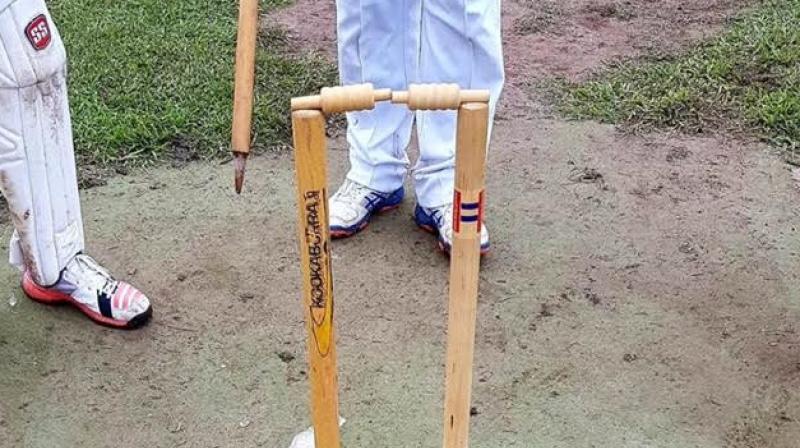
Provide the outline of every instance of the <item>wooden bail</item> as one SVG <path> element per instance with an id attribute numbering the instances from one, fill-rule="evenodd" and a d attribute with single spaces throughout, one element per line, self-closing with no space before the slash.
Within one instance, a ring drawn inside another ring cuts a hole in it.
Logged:
<path id="1" fill-rule="evenodd" d="M 489 102 L 490 94 L 488 90 L 463 90 L 456 84 L 410 84 L 408 91 L 403 91 L 393 92 L 392 97 L 392 102 L 400 104 L 407 104 L 410 110 L 457 110 L 462 104 L 470 102 Z"/>
<path id="2" fill-rule="evenodd" d="M 330 87 L 322 88 L 320 95 L 293 98 L 291 102 L 292 111 L 303 110 L 320 110 L 327 115 L 338 113 L 373 109 L 376 102 L 391 99 L 391 89 L 375 89 L 371 83 L 354 85 Z"/>

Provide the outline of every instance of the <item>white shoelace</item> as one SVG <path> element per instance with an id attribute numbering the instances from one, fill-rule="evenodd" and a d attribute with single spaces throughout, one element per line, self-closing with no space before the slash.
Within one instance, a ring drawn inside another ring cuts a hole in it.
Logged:
<path id="1" fill-rule="evenodd" d="M 351 209 L 357 211 L 357 207 L 363 208 L 362 202 L 364 198 L 374 191 L 365 186 L 359 184 L 348 179 L 346 179 L 343 185 L 334 196 L 333 200 L 339 203 L 344 204 Z"/>
<path id="2" fill-rule="evenodd" d="M 442 211 L 444 222 L 444 228 L 448 229 L 452 229 L 453 213 L 453 204 L 451 203 L 445 206 Z"/>
<path id="3" fill-rule="evenodd" d="M 63 279 L 75 286 L 94 289 L 103 291 L 110 296 L 113 292 L 113 287 L 116 282 L 112 276 L 94 260 L 89 256 L 84 254 L 80 254 L 75 256 L 65 269 Z"/>
<path id="4" fill-rule="evenodd" d="M 450 203 L 443 206 L 431 209 L 433 217 L 440 229 L 452 229 L 453 211 L 453 205 L 454 204 Z"/>

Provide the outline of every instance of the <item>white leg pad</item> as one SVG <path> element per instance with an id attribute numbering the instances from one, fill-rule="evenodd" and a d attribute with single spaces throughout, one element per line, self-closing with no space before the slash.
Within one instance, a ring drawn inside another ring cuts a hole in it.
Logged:
<path id="1" fill-rule="evenodd" d="M 30 271 L 37 283 L 47 286 L 57 282 L 61 272 L 73 256 L 85 249 L 78 191 L 66 81 L 66 55 L 64 47 L 43 0 L 0 0 L 0 189 L 8 202 L 15 231 L 10 250 L 10 262 L 20 268 Z"/>

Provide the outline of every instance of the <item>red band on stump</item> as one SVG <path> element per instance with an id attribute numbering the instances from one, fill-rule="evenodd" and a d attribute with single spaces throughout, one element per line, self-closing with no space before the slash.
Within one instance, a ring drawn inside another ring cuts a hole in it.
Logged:
<path id="1" fill-rule="evenodd" d="M 454 212 L 453 221 L 453 225 L 454 229 L 453 229 L 455 233 L 459 233 L 461 224 L 461 208 L 462 204 L 461 199 L 461 192 L 456 190 L 454 196 L 454 201 L 453 214 Z"/>
<path id="2" fill-rule="evenodd" d="M 480 233 L 482 229 L 482 225 L 484 214 L 484 208 L 485 204 L 484 197 L 484 191 L 482 190 L 479 195 L 479 205 L 478 214 L 477 231 Z"/>

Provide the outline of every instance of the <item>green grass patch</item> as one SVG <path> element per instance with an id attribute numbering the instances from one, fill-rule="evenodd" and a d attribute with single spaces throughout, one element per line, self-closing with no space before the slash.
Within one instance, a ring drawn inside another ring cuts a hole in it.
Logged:
<path id="1" fill-rule="evenodd" d="M 151 0 L 53 0 L 48 3 L 67 46 L 69 58 L 71 106 L 73 115 L 76 150 L 81 160 L 102 165 L 151 163 L 169 157 L 177 147 L 182 157 L 203 158 L 226 154 L 229 148 L 232 109 L 234 61 L 238 8 L 238 2 L 226 0 L 187 0 L 173 1 Z M 296 57 L 289 55 L 285 36 L 279 31 L 272 30 L 260 38 L 257 68 L 257 89 L 254 122 L 257 148 L 286 143 L 290 135 L 288 114 L 290 97 L 310 92 L 335 81 L 335 67 L 319 58 L 311 56 Z M 287 0 L 262 0 L 262 12 L 285 4 Z"/>
<path id="2" fill-rule="evenodd" d="M 568 85 L 561 104 L 562 111 L 575 118 L 596 119 L 604 122 L 625 124 L 637 128 L 667 127 L 676 128 L 689 133 L 742 131 L 756 135 L 787 149 L 794 158 L 800 149 L 800 0 L 767 0 L 738 17 L 728 29 L 715 39 L 698 45 L 683 54 L 657 61 L 643 62 L 625 62 L 608 68 L 588 82 Z"/>

